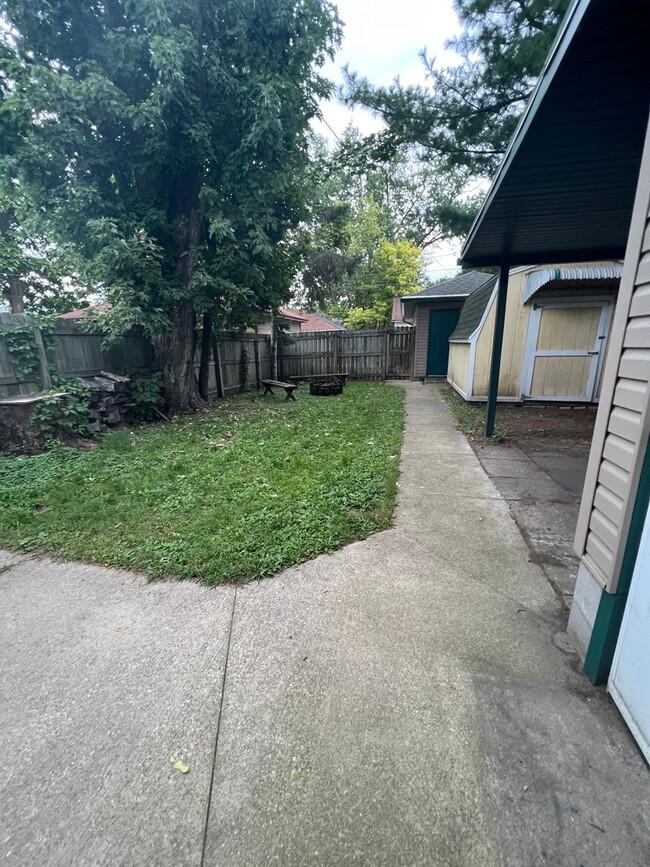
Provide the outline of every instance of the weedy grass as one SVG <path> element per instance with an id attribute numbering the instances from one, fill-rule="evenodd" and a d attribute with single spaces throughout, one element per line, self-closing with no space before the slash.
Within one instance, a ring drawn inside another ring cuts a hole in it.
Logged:
<path id="1" fill-rule="evenodd" d="M 250 393 L 217 403 L 209 412 L 107 434 L 96 448 L 83 452 L 59 446 L 40 456 L 0 459 L 0 544 L 25 551 L 48 552 L 56 556 L 141 571 L 152 577 L 197 578 L 209 584 L 244 581 L 268 575 L 391 525 L 402 436 L 404 391 L 381 383 L 350 382 L 340 397 L 312 397 L 302 385 L 295 403 Z"/>
<path id="2" fill-rule="evenodd" d="M 484 439 L 486 409 L 485 405 L 480 405 L 468 403 L 451 387 L 442 387 L 440 391 L 442 396 L 448 405 L 462 431 L 469 437 L 475 439 Z M 507 430 L 496 425 L 494 430 L 493 441 L 502 442 L 508 438 Z"/>

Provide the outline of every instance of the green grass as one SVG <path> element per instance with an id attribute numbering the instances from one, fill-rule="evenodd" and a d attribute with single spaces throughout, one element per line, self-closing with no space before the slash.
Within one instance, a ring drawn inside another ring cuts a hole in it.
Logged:
<path id="1" fill-rule="evenodd" d="M 59 447 L 37 457 L 0 458 L 0 544 L 22 550 L 48 552 L 56 556 L 143 571 L 151 577 L 196 578 L 210 584 L 243 581 L 267 575 L 389 526 L 392 518 L 403 426 L 403 390 L 382 384 L 350 382 L 341 397 L 311 397 L 305 385 L 298 390 L 296 402 L 286 403 L 277 398 L 243 395 L 219 403 L 207 413 L 107 434 L 99 445 L 85 452 Z"/>
<path id="2" fill-rule="evenodd" d="M 460 428 L 468 437 L 476 439 L 484 439 L 486 406 L 468 403 L 451 387 L 444 387 L 440 389 L 442 396 L 448 405 Z M 493 441 L 500 442 L 506 440 L 508 436 L 507 431 L 497 425 L 494 430 Z"/>

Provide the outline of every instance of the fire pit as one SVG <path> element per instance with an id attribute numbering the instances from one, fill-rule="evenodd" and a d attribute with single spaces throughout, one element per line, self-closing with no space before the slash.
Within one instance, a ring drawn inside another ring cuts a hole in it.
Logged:
<path id="1" fill-rule="evenodd" d="M 309 386 L 310 390 L 310 394 L 319 396 L 340 395 L 343 390 L 343 382 L 339 378 L 334 380 L 324 381 L 311 381 Z"/>

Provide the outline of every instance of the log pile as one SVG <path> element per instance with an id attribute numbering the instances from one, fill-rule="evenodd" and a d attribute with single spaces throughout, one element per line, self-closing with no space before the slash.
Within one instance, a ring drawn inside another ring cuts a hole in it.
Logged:
<path id="1" fill-rule="evenodd" d="M 96 430 L 100 430 L 104 426 L 114 426 L 128 420 L 128 412 L 134 404 L 131 398 L 130 387 L 130 377 L 101 371 L 99 375 L 90 377 L 84 377 L 80 379 L 88 389 L 89 413 L 90 426 Z"/>

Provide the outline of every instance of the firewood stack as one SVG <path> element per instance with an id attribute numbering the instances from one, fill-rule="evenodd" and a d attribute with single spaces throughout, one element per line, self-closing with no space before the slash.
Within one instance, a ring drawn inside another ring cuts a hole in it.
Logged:
<path id="1" fill-rule="evenodd" d="M 90 424 L 94 429 L 99 430 L 106 425 L 113 426 L 127 421 L 128 411 L 134 405 L 132 401 L 129 386 L 131 377 L 118 375 L 109 372 L 101 371 L 99 375 L 90 377 L 84 377 L 80 380 L 89 388 L 89 395 L 88 400 L 90 405 L 89 414 Z"/>

